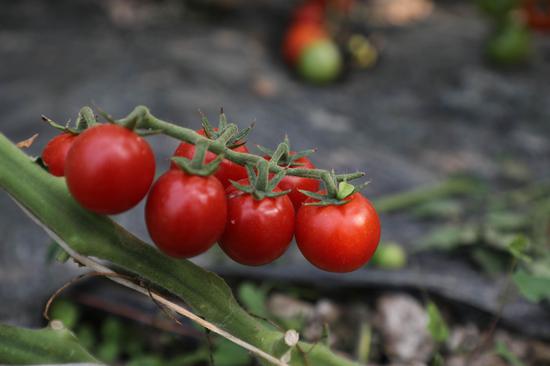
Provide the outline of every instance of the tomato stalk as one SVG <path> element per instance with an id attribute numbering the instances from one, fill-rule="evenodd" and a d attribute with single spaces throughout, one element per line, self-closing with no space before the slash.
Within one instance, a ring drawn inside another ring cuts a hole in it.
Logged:
<path id="1" fill-rule="evenodd" d="M 118 123 L 125 124 L 133 120 L 137 121 L 136 127 L 147 130 L 158 130 L 167 135 L 175 138 L 196 145 L 200 140 L 213 141 L 207 137 L 202 136 L 191 129 L 179 126 L 162 120 L 152 115 L 147 107 L 143 106 L 138 106 L 126 117 L 117 121 Z M 328 198 L 337 198 L 338 194 L 338 183 L 342 181 L 348 181 L 362 177 L 366 174 L 362 172 L 357 172 L 337 175 L 332 172 L 321 169 L 290 168 L 282 167 L 276 164 L 269 164 L 269 171 L 276 174 L 284 171 L 286 175 L 318 179 L 324 182 Z M 224 154 L 225 158 L 238 164 L 244 166 L 250 165 L 255 166 L 261 161 L 265 160 L 263 157 L 248 153 L 242 153 L 234 151 L 227 147 L 222 140 L 215 139 L 208 147 L 208 150 L 216 154 Z M 285 155 L 283 150 L 280 155 Z"/>

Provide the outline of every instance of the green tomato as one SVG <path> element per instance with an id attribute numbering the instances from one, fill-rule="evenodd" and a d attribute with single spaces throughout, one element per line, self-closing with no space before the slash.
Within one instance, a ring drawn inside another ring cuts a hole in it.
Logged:
<path id="1" fill-rule="evenodd" d="M 517 24 L 508 24 L 495 32 L 488 41 L 486 52 L 489 59 L 493 62 L 501 65 L 510 66 L 520 64 L 526 62 L 530 57 L 532 52 L 531 43 L 531 34 L 527 28 Z"/>
<path id="2" fill-rule="evenodd" d="M 399 244 L 395 243 L 384 243 L 379 246 L 374 255 L 372 260 L 373 264 L 380 268 L 389 269 L 397 269 L 401 268 L 405 266 L 407 261 L 407 256 L 405 251 Z"/>
<path id="3" fill-rule="evenodd" d="M 333 81 L 340 75 L 342 68 L 342 56 L 339 49 L 335 43 L 328 39 L 324 39 L 313 42 L 309 45 L 301 52 L 298 64 L 298 73 L 306 80 L 318 84 L 324 84 Z"/>

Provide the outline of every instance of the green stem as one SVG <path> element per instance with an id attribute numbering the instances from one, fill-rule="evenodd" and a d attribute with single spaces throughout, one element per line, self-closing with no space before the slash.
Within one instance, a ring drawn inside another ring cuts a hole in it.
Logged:
<path id="1" fill-rule="evenodd" d="M 443 183 L 427 187 L 423 187 L 413 190 L 381 197 L 373 201 L 376 208 L 379 212 L 389 213 L 409 208 L 416 205 L 426 202 L 446 197 L 474 192 L 478 189 L 478 185 L 471 180 L 462 178 L 454 178 Z"/>
<path id="2" fill-rule="evenodd" d="M 210 140 L 206 137 L 200 135 L 191 129 L 179 126 L 173 124 L 159 119 L 152 115 L 146 106 L 138 106 L 126 117 L 117 122 L 125 124 L 132 120 L 136 119 L 139 121 L 137 127 L 140 128 L 162 131 L 164 134 L 189 143 L 196 144 L 202 140 Z M 220 154 L 224 153 L 225 158 L 238 164 L 244 166 L 248 164 L 256 166 L 259 161 L 264 160 L 264 158 L 253 154 L 237 152 L 226 147 L 222 141 L 215 140 L 208 149 L 216 154 Z M 298 168 L 294 169 L 287 169 L 287 175 L 298 176 L 323 180 L 329 194 L 336 197 L 337 189 L 336 185 L 329 172 L 321 169 L 311 169 Z M 285 169 L 275 164 L 270 164 L 269 169 L 272 173 L 277 173 Z M 352 173 L 345 175 L 338 176 L 343 177 L 347 176 L 351 179 L 363 176 L 363 173 Z"/>
<path id="3" fill-rule="evenodd" d="M 275 345 L 284 335 L 265 322 L 254 318 L 238 305 L 230 289 L 224 281 L 214 273 L 209 272 L 186 260 L 177 260 L 163 255 L 152 246 L 145 243 L 105 216 L 96 215 L 82 208 L 70 196 L 63 178 L 57 178 L 49 174 L 0 133 L 0 188 L 5 190 L 40 223 L 79 254 L 107 261 L 120 268 L 134 274 L 153 286 L 161 288 L 183 300 L 199 315 L 214 324 L 247 342 L 273 355 Z M 334 354 L 324 346 L 317 345 L 308 356 L 308 363 L 312 365 L 343 366 L 356 364 Z M 292 365 L 304 365 L 303 359 L 298 355 L 293 358 Z M 311 344 L 302 343 L 302 348 L 307 349 L 311 348 Z M 199 136 L 190 130 L 189 136 Z"/>

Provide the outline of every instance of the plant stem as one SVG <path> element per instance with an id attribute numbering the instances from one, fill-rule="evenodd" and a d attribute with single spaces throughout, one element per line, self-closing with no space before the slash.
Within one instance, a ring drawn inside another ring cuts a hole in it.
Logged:
<path id="1" fill-rule="evenodd" d="M 196 144 L 201 140 L 213 141 L 205 137 L 200 135 L 191 129 L 179 126 L 159 119 L 152 115 L 146 106 L 138 106 L 126 117 L 117 122 L 124 124 L 134 119 L 138 120 L 137 127 L 140 128 L 154 130 L 159 130 L 167 135 L 192 144 Z M 323 181 L 327 187 L 328 193 L 335 196 L 337 189 L 330 175 L 329 171 L 321 169 L 289 168 L 289 169 L 275 165 L 270 164 L 269 169 L 271 173 L 277 173 L 284 170 L 288 175 L 319 179 Z M 216 154 L 224 154 L 225 158 L 238 164 L 243 166 L 247 164 L 254 166 L 265 158 L 253 154 L 237 152 L 225 146 L 224 139 L 216 140 L 209 145 L 208 149 Z M 337 176 L 337 180 L 348 180 L 362 177 L 365 173 L 357 172 Z"/>

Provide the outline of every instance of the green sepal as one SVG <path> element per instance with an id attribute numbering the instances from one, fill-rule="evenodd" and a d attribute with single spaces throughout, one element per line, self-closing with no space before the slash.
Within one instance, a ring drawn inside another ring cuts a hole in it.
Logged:
<path id="1" fill-rule="evenodd" d="M 237 182 L 230 180 L 230 183 L 237 189 L 243 192 L 253 195 L 255 199 L 260 200 L 267 198 L 274 198 L 282 196 L 291 192 L 291 190 L 279 191 L 274 191 L 274 190 L 287 173 L 283 170 L 274 175 L 273 178 L 269 179 L 269 167 L 271 163 L 269 163 L 265 160 L 260 160 L 255 168 L 249 164 L 245 165 L 246 170 L 247 170 L 249 185 L 243 185 Z"/>
<path id="2" fill-rule="evenodd" d="M 270 159 L 276 163 L 280 166 L 287 167 L 299 167 L 305 165 L 302 163 L 298 163 L 297 160 L 308 156 L 316 152 L 316 149 L 310 149 L 296 152 L 292 154 L 290 153 L 291 149 L 291 145 L 289 139 L 287 135 L 285 135 L 284 141 L 280 143 L 275 150 L 269 149 L 260 145 L 256 145 L 261 152 L 270 157 Z"/>
<path id="3" fill-rule="evenodd" d="M 251 194 L 254 192 L 254 187 L 251 185 L 244 185 L 237 182 L 233 180 L 229 180 L 229 181 L 234 187 L 240 191 Z"/>
<path id="4" fill-rule="evenodd" d="M 254 169 L 252 165 L 248 164 L 246 164 L 245 167 L 249 181 L 250 185 L 255 186 L 257 182 L 257 177 Z"/>
<path id="5" fill-rule="evenodd" d="M 327 195 L 323 195 L 318 193 L 299 189 L 299 192 L 318 201 L 315 202 L 306 202 L 302 205 L 309 206 L 325 206 L 334 205 L 338 206 L 343 205 L 349 202 L 349 200 L 344 200 L 336 198 L 333 198 Z"/>
<path id="6" fill-rule="evenodd" d="M 204 161 L 211 141 L 201 140 L 195 145 L 195 150 L 193 158 L 189 159 L 182 157 L 173 157 L 172 160 L 179 167 L 189 174 L 203 176 L 209 176 L 216 172 L 220 164 L 224 158 L 224 154 L 219 154 L 212 162 L 205 164 Z"/>
<path id="7" fill-rule="evenodd" d="M 62 125 L 54 121 L 48 117 L 44 115 L 41 115 L 41 119 L 52 127 L 57 129 L 63 132 L 67 132 L 75 134 L 78 134 L 79 132 L 78 130 L 70 127 L 69 126 L 70 121 L 68 122 L 64 125 Z"/>
<path id="8" fill-rule="evenodd" d="M 339 174 L 335 176 L 335 177 L 338 182 L 343 181 L 348 181 L 360 178 L 365 176 L 367 174 L 363 172 L 355 172 L 353 173 Z"/>
<path id="9" fill-rule="evenodd" d="M 224 158 L 223 154 L 217 156 L 214 160 L 207 164 L 203 164 L 200 168 L 195 166 L 192 160 L 182 157 L 172 157 L 171 159 L 176 165 L 187 173 L 191 175 L 205 176 L 209 176 L 215 173 L 218 169 L 219 165 Z"/>
<path id="10" fill-rule="evenodd" d="M 206 136 L 207 137 L 211 139 L 216 139 L 217 137 L 216 132 L 205 115 L 199 110 L 200 115 L 201 113 L 201 124 Z M 222 128 L 225 129 L 225 126 Z"/>
<path id="11" fill-rule="evenodd" d="M 346 181 L 339 182 L 338 189 L 337 198 L 341 200 L 346 198 L 355 192 L 355 187 L 351 184 Z"/>
<path id="12" fill-rule="evenodd" d="M 256 145 L 257 148 L 264 154 L 268 156 L 272 156 L 274 152 L 274 151 L 261 145 Z"/>
<path id="13" fill-rule="evenodd" d="M 219 123 L 217 131 L 213 128 L 207 117 L 199 110 L 199 112 L 201 115 L 201 124 L 205 133 L 206 137 L 213 140 L 216 140 L 226 132 L 226 130 L 232 126 L 234 126 L 236 130 L 224 143 L 227 147 L 232 149 L 236 148 L 245 144 L 247 139 L 255 124 L 253 123 L 248 127 L 242 130 L 239 130 L 237 125 L 232 123 L 228 123 L 227 119 L 223 111 L 222 107 L 220 111 Z"/>
<path id="14" fill-rule="evenodd" d="M 78 115 L 76 122 L 76 127 L 77 131 L 81 132 L 88 128 L 93 127 L 97 122 L 95 115 L 93 111 L 90 107 L 86 106 L 82 108 L 81 108 Z"/>

